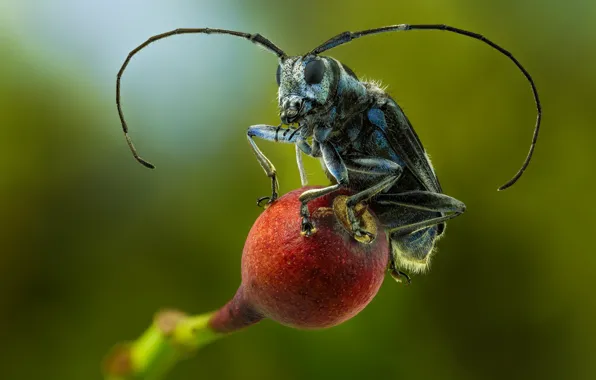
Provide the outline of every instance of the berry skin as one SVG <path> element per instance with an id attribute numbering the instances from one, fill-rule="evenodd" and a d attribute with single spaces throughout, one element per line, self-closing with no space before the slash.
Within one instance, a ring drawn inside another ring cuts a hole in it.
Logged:
<path id="1" fill-rule="evenodd" d="M 271 204 L 257 219 L 248 235 L 242 255 L 242 283 L 237 295 L 249 310 L 288 326 L 303 329 L 327 328 L 341 323 L 356 315 L 372 300 L 383 282 L 389 258 L 389 247 L 385 233 L 374 216 L 365 210 L 362 218 L 368 222 L 368 228 L 376 233 L 374 240 L 368 244 L 358 242 L 348 230 L 336 215 L 333 204 L 338 195 L 347 193 L 337 192 L 309 202 L 309 209 L 317 232 L 308 237 L 301 235 L 300 202 L 298 198 L 302 192 L 313 187 L 308 187 L 292 191 Z M 341 209 L 336 200 L 336 212 Z"/>

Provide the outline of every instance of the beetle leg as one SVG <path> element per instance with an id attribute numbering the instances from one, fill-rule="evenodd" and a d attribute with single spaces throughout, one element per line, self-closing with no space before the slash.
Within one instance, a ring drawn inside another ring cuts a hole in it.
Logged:
<path id="1" fill-rule="evenodd" d="M 305 187 L 308 183 L 307 175 L 304 168 L 302 160 L 302 152 L 310 156 L 314 157 L 313 153 L 313 149 L 303 137 L 299 136 L 296 140 L 296 158 L 301 180 L 301 185 Z"/>
<path id="2" fill-rule="evenodd" d="M 301 233 L 306 236 L 309 236 L 316 232 L 316 228 L 310 219 L 310 214 L 308 208 L 308 202 L 315 199 L 335 191 L 346 185 L 348 182 L 348 170 L 341 157 L 334 146 L 328 142 L 321 142 L 320 145 L 322 155 L 324 163 L 331 174 L 335 178 L 338 183 L 324 188 L 308 190 L 302 193 L 299 198 L 301 205 L 300 214 L 302 218 Z"/>
<path id="3" fill-rule="evenodd" d="M 320 154 L 316 156 L 316 153 L 314 149 L 303 137 L 300 136 L 296 138 L 296 142 L 295 143 L 298 148 L 303 152 L 309 156 L 314 157 L 320 157 Z"/>
<path id="4" fill-rule="evenodd" d="M 394 194 L 380 194 L 371 200 L 371 206 L 376 212 L 390 238 L 392 254 L 392 263 L 395 268 L 403 268 L 416 273 L 425 271 L 429 265 L 436 241 L 444 231 L 445 221 L 456 217 L 465 211 L 465 205 L 456 199 L 441 193 L 436 193 L 428 191 L 417 190 Z"/>
<path id="5" fill-rule="evenodd" d="M 308 180 L 306 172 L 304 168 L 302 157 L 302 151 L 298 144 L 295 145 L 296 155 L 296 160 L 300 176 L 301 182 L 301 186 L 305 186 L 308 185 Z"/>
<path id="6" fill-rule="evenodd" d="M 389 267 L 388 270 L 392 278 L 396 281 L 403 284 L 404 280 L 408 285 L 411 283 L 411 279 L 409 275 L 407 273 L 400 270 L 396 268 L 394 261 L 392 259 Z"/>
<path id="7" fill-rule="evenodd" d="M 389 226 L 388 232 L 404 235 L 411 233 L 417 230 L 439 224 L 456 217 L 465 212 L 466 208 L 464 203 L 454 198 L 444 194 L 425 191 L 410 191 L 408 192 L 393 194 L 380 194 L 374 200 L 374 204 L 385 205 L 393 205 L 406 207 L 424 211 L 444 213 L 448 213 L 447 215 L 437 216 L 431 216 L 427 219 L 405 225 Z"/>
<path id="8" fill-rule="evenodd" d="M 359 218 L 355 214 L 354 207 L 360 202 L 365 201 L 390 188 L 395 184 L 400 177 L 403 170 L 399 164 L 393 161 L 382 158 L 358 158 L 352 159 L 348 162 L 348 166 L 351 171 L 363 173 L 370 175 L 387 175 L 376 184 L 364 190 L 349 197 L 347 201 L 347 214 L 353 233 L 357 236 L 369 235 L 370 234 L 361 227 Z"/>
<path id="9" fill-rule="evenodd" d="M 318 141 L 314 140 L 313 140 L 311 156 L 314 157 L 321 157 L 322 154 L 321 153 L 320 143 Z"/>
<path id="10" fill-rule="evenodd" d="M 271 196 L 262 197 L 257 200 L 257 205 L 261 206 L 261 202 L 267 200 L 267 204 L 270 204 L 277 199 L 278 195 L 279 184 L 277 178 L 276 170 L 274 166 L 271 162 L 262 152 L 258 147 L 252 137 L 257 137 L 269 141 L 291 143 L 295 143 L 299 137 L 296 129 L 284 129 L 279 126 L 259 125 L 255 125 L 248 128 L 247 135 L 248 140 L 257 158 L 257 160 L 267 175 L 271 179 L 272 187 L 272 191 Z"/>

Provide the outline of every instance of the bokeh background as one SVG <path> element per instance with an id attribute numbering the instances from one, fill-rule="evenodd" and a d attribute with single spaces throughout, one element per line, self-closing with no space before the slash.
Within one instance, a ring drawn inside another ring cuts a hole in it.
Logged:
<path id="1" fill-rule="evenodd" d="M 543 131 L 531 166 L 517 185 L 501 194 L 495 189 L 513 175 L 527 153 L 536 112 L 528 84 L 511 62 L 480 42 L 449 33 L 419 31 L 366 38 L 329 52 L 363 77 L 381 80 L 407 113 L 430 154 L 446 192 L 466 202 L 469 211 L 451 222 L 429 275 L 416 276 L 409 287 L 396 284 L 388 277 L 376 299 L 355 319 L 329 330 L 310 332 L 297 331 L 267 321 L 211 345 L 173 371 L 168 379 L 596 379 L 595 226 L 594 197 L 596 57 L 596 2 L 576 0 L 470 1 L 234 1 L 0 0 L 0 351 L 0 379 L 101 379 L 100 359 L 115 342 L 139 336 L 159 308 L 171 306 L 196 314 L 218 308 L 232 296 L 240 280 L 239 265 L 244 239 L 259 212 L 254 199 L 269 193 L 269 183 L 249 149 L 244 132 L 250 124 L 277 123 L 275 57 L 244 41 L 224 36 L 178 36 L 155 44 L 135 57 L 123 79 L 123 102 L 133 138 L 141 154 L 158 166 L 153 172 L 136 163 L 125 145 L 115 107 L 115 75 L 128 52 L 151 35 L 179 27 L 220 27 L 264 34 L 290 54 L 301 54 L 339 32 L 400 23 L 445 23 L 485 34 L 514 53 L 535 78 L 544 106 Z M 280 172 L 282 193 L 300 186 L 292 146 L 259 142 Z M 311 183 L 326 184 L 317 161 L 306 159 Z"/>

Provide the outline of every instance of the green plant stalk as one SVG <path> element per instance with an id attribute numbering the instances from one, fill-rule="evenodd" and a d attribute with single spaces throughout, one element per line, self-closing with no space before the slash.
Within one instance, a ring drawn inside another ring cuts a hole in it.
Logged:
<path id="1" fill-rule="evenodd" d="M 122 380 L 137 379 L 156 380 L 160 379 L 179 361 L 189 356 L 196 350 L 221 337 L 226 334 L 217 332 L 210 327 L 208 323 L 213 314 L 211 313 L 189 317 L 180 312 L 172 310 L 166 310 L 157 314 L 151 326 L 135 341 L 117 345 L 108 356 L 104 363 L 105 380 Z"/>
<path id="2" fill-rule="evenodd" d="M 182 312 L 174 310 L 165 310 L 157 313 L 151 326 L 135 341 L 116 345 L 104 360 L 104 374 L 106 380 L 157 380 L 162 379 L 176 363 L 190 356 L 200 348 L 224 336 L 260 321 L 263 317 L 253 309 L 245 299 L 241 286 L 234 298 L 223 307 L 215 312 L 193 316 L 188 316 Z"/>

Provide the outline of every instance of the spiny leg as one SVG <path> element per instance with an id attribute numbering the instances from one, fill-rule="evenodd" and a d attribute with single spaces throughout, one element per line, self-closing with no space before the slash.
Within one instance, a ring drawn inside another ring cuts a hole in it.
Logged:
<path id="1" fill-rule="evenodd" d="M 296 159 L 299 172 L 301 181 L 301 186 L 304 186 L 303 187 L 308 185 L 308 178 L 306 172 L 304 168 L 302 157 L 302 150 L 298 144 L 295 145 L 296 155 Z"/>
<path id="2" fill-rule="evenodd" d="M 277 199 L 279 186 L 277 179 L 276 169 L 269 159 L 266 157 L 258 147 L 252 137 L 257 137 L 269 141 L 291 143 L 295 143 L 299 135 L 297 133 L 299 129 L 284 129 L 279 126 L 259 125 L 255 125 L 248 128 L 247 135 L 248 140 L 257 158 L 257 160 L 267 175 L 271 179 L 272 185 L 272 191 L 271 196 L 262 197 L 257 200 L 257 204 L 260 205 L 264 200 L 268 200 L 267 205 L 273 202 Z"/>
<path id="3" fill-rule="evenodd" d="M 309 236 L 316 232 L 316 228 L 310 219 L 310 214 L 308 208 L 308 202 L 333 192 L 348 184 L 348 170 L 341 157 L 334 146 L 328 142 L 319 143 L 324 163 L 331 174 L 338 183 L 324 188 L 308 190 L 302 193 L 299 198 L 301 205 L 300 214 L 302 218 L 301 233 L 306 236 Z"/>
<path id="4" fill-rule="evenodd" d="M 336 184 L 325 188 L 308 190 L 302 193 L 299 198 L 301 202 L 300 214 L 302 219 L 301 224 L 301 234 L 305 236 L 310 236 L 316 232 L 316 228 L 310 218 L 310 213 L 308 209 L 308 202 L 309 202 L 315 199 L 331 193 L 341 188 L 344 185 Z"/>
<path id="5" fill-rule="evenodd" d="M 387 232 L 406 235 L 420 229 L 439 224 L 456 217 L 465 212 L 466 207 L 464 203 L 454 198 L 444 194 L 425 191 L 411 191 L 397 194 L 381 194 L 374 198 L 374 203 L 380 205 L 393 205 L 406 207 L 423 211 L 446 213 L 450 214 L 439 216 L 434 216 L 427 219 L 412 223 L 390 227 Z"/>
<path id="6" fill-rule="evenodd" d="M 308 180 L 306 172 L 303 165 L 302 158 L 302 153 L 312 157 L 320 157 L 321 155 L 319 150 L 314 148 L 318 148 L 318 144 L 315 144 L 315 147 L 311 147 L 311 146 L 301 135 L 296 138 L 295 147 L 296 145 L 296 158 L 301 180 L 301 184 L 303 187 L 308 185 Z"/>
<path id="7" fill-rule="evenodd" d="M 359 219 L 356 215 L 354 209 L 357 204 L 363 201 L 366 201 L 378 194 L 392 187 L 400 177 L 403 170 L 399 164 L 393 161 L 381 158 L 362 157 L 362 158 L 351 159 L 347 164 L 350 170 L 368 175 L 387 175 L 376 184 L 360 192 L 349 197 L 347 201 L 347 214 L 353 233 L 357 236 L 371 235 L 370 233 L 361 228 L 361 224 Z"/>

